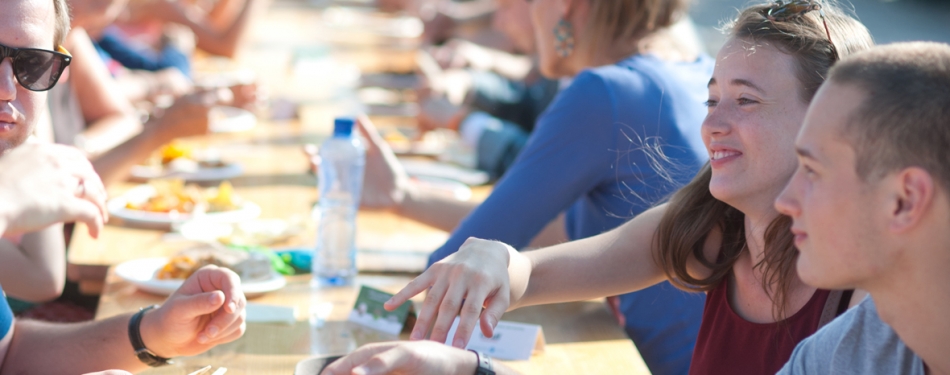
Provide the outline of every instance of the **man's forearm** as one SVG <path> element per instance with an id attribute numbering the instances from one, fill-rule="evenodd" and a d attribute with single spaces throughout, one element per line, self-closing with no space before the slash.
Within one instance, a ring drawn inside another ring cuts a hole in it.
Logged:
<path id="1" fill-rule="evenodd" d="M 12 341 L 0 373 L 5 374 L 76 374 L 113 369 L 121 369 L 132 372 L 141 371 L 147 367 L 136 358 L 128 336 L 127 328 L 131 313 L 104 320 L 73 324 L 59 324 L 19 320 L 16 324 Z"/>
<path id="2" fill-rule="evenodd" d="M 153 151 L 166 142 L 151 131 L 156 125 L 150 123 L 146 126 L 146 130 L 142 132 L 121 144 L 101 154 L 92 160 L 93 166 L 106 186 L 124 180 L 128 175 L 133 166 L 138 164 L 149 157 Z"/>

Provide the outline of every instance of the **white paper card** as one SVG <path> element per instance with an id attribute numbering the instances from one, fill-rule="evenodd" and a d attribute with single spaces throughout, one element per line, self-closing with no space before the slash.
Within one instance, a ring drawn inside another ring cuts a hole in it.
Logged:
<path id="1" fill-rule="evenodd" d="M 489 355 L 494 358 L 505 360 L 528 360 L 535 351 L 543 351 L 544 345 L 544 339 L 541 326 L 529 324 L 504 321 L 500 321 L 495 328 L 493 337 L 489 338 L 484 336 L 477 324 L 465 349 L 478 351 Z M 459 324 L 459 318 L 457 317 L 448 334 L 446 344 L 450 345 Z"/>
<path id="2" fill-rule="evenodd" d="M 246 321 L 256 323 L 280 323 L 289 325 L 293 325 L 296 320 L 296 309 L 292 307 L 251 303 L 246 304 Z"/>

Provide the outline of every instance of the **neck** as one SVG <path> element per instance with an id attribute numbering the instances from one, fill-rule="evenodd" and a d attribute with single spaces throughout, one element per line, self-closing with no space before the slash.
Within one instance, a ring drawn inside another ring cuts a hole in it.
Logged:
<path id="1" fill-rule="evenodd" d="M 745 232 L 747 247 L 752 257 L 753 264 L 757 264 L 764 257 L 765 245 L 765 233 L 771 223 L 779 214 L 773 209 L 768 209 L 757 212 L 743 211 L 745 218 Z"/>
<path id="2" fill-rule="evenodd" d="M 909 246 L 901 252 L 901 256 L 893 265 L 888 275 L 876 277 L 874 283 L 866 287 L 873 297 L 881 319 L 892 327 L 909 348 L 922 358 L 929 368 L 929 374 L 950 375 L 950 356 L 946 355 L 946 348 L 950 347 L 950 320 L 946 319 L 950 306 L 950 273 L 946 271 L 950 266 L 950 235 L 935 232 L 935 236 L 929 236 L 928 240 Z"/>

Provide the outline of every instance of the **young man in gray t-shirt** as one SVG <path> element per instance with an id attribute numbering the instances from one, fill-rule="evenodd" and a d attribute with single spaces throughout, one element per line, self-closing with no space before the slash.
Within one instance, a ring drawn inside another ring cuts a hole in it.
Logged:
<path id="1" fill-rule="evenodd" d="M 800 166 L 775 204 L 778 210 L 794 219 L 792 230 L 799 253 L 796 270 L 805 283 L 822 289 L 864 289 L 873 296 L 798 345 L 781 374 L 925 374 L 950 374 L 950 242 L 950 67 L 950 46 L 936 43 L 904 43 L 878 47 L 849 56 L 836 64 L 813 100 L 796 143 Z"/>

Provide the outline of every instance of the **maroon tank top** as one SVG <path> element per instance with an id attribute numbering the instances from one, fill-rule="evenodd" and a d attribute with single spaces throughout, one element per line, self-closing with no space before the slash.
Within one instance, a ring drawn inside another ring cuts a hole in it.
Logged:
<path id="1" fill-rule="evenodd" d="M 829 294 L 827 290 L 817 290 L 803 308 L 782 322 L 760 324 L 747 321 L 734 312 L 728 300 L 728 285 L 729 277 L 725 277 L 721 283 L 707 294 L 701 325 L 691 362 L 689 375 L 723 374 L 738 375 L 754 375 L 775 374 L 788 360 L 795 346 L 802 340 L 817 331 L 823 309 Z"/>

